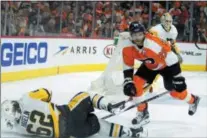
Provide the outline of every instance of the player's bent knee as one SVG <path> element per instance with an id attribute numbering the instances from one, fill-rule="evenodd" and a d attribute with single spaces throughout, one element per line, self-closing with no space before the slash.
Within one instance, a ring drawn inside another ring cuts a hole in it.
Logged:
<path id="1" fill-rule="evenodd" d="M 88 113 L 93 112 L 94 110 L 90 97 L 91 96 L 87 93 L 85 92 L 82 92 L 78 93 L 76 96 L 75 95 L 69 103 L 68 106 L 71 111 L 76 110 L 74 111 L 79 111 L 79 109 L 83 109 L 80 111 L 84 112 L 84 111 Z"/>
<path id="2" fill-rule="evenodd" d="M 89 124 L 90 122 L 91 128 L 91 134 L 93 134 L 97 133 L 100 129 L 100 124 L 98 119 L 96 115 L 92 113 L 90 115 L 89 113 L 88 120 Z"/>
<path id="3" fill-rule="evenodd" d="M 180 92 L 184 92 L 182 91 L 186 90 L 187 86 L 185 82 L 185 78 L 181 76 L 175 78 L 173 78 L 172 83 L 175 91 Z"/>
<path id="4" fill-rule="evenodd" d="M 89 113 L 87 120 L 85 122 L 84 121 L 82 125 L 75 125 L 76 127 L 77 128 L 73 129 L 77 131 L 73 132 L 73 136 L 80 137 L 86 137 L 96 134 L 100 129 L 100 124 L 97 117 L 92 113 L 90 115 Z"/>

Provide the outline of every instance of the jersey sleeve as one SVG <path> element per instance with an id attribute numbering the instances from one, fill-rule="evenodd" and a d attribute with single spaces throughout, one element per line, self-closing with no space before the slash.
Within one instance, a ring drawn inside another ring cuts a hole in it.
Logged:
<path id="1" fill-rule="evenodd" d="M 153 28 L 155 27 L 153 27 L 149 29 L 149 31 L 152 35 L 157 36 L 158 36 L 158 31 L 157 33 L 156 29 Z"/>
<path id="2" fill-rule="evenodd" d="M 134 61 L 133 52 L 134 50 L 132 46 L 128 47 L 123 48 L 122 54 L 123 60 L 123 70 L 125 70 L 132 69 L 134 65 Z"/>
<path id="3" fill-rule="evenodd" d="M 175 42 L 176 41 L 178 33 L 178 32 L 175 26 L 173 26 L 173 29 L 172 38 Z"/>
<path id="4" fill-rule="evenodd" d="M 44 88 L 42 88 L 29 92 L 28 96 L 33 99 L 40 100 L 46 102 L 50 102 L 52 95 L 52 93 L 48 90 Z"/>

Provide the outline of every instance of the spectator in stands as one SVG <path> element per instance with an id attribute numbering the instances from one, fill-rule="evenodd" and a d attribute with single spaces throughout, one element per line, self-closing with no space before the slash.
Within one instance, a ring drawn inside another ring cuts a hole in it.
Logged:
<path id="1" fill-rule="evenodd" d="M 181 41 L 182 40 L 187 37 L 186 34 L 187 36 L 186 32 L 184 35 L 185 29 L 189 28 L 188 27 L 188 20 L 190 16 L 188 10 L 185 5 L 182 5 L 181 8 L 181 14 L 177 17 L 179 17 L 177 27 L 178 33 L 178 37 Z"/>
<path id="2" fill-rule="evenodd" d="M 119 32 L 126 31 L 128 28 L 128 24 L 133 21 L 137 21 L 142 22 L 147 29 L 148 25 L 149 19 L 151 19 L 152 26 L 160 22 L 160 16 L 166 11 L 165 7 L 166 2 L 152 2 L 152 9 L 149 9 L 149 2 L 137 1 L 115 1 L 111 2 L 107 1 L 100 1 L 96 2 L 88 1 L 66 1 L 62 2 L 52 1 L 8 1 L 10 2 L 2 1 L 1 4 L 1 23 L 2 29 L 1 33 L 7 35 L 59 35 L 59 32 L 69 36 L 74 35 L 82 37 L 86 37 L 95 36 L 100 38 L 104 37 L 113 37 L 113 35 L 118 35 Z M 190 14 L 189 7 L 192 2 L 190 1 L 181 2 L 177 1 L 172 2 L 168 2 L 170 7 L 172 7 L 169 11 L 174 19 L 174 23 L 178 29 L 179 33 L 178 40 L 186 40 L 189 38 L 190 30 L 190 24 L 189 18 Z M 193 20 L 198 21 L 195 23 L 194 21 L 194 38 L 200 41 L 204 41 L 207 31 L 206 29 L 207 3 L 206 1 L 197 1 L 193 2 L 194 6 Z M 152 17 L 149 17 L 149 10 L 152 10 Z M 8 9 L 5 8 L 8 3 Z M 113 6 L 115 10 L 112 9 Z M 7 22 L 5 25 L 5 21 Z"/>
<path id="3" fill-rule="evenodd" d="M 179 16 L 181 13 L 180 6 L 180 2 L 175 2 L 173 6 L 174 7 L 170 9 L 169 12 L 173 17 L 175 16 Z"/>
<path id="4" fill-rule="evenodd" d="M 143 21 L 143 25 L 146 27 L 144 28 L 148 28 L 149 17 L 149 13 L 148 8 L 147 6 L 144 6 L 144 9 L 142 15 L 141 14 Z"/>

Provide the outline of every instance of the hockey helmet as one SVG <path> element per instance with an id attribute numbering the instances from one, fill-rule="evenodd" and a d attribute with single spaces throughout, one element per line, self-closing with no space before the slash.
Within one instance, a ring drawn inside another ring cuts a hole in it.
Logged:
<path id="1" fill-rule="evenodd" d="M 165 13 L 161 16 L 160 20 L 161 24 L 163 27 L 167 32 L 170 31 L 173 20 L 171 15 L 169 14 L 171 13 Z"/>
<path id="2" fill-rule="evenodd" d="M 133 43 L 139 46 L 141 46 L 145 37 L 145 34 L 144 34 L 146 30 L 144 26 L 144 25 L 141 24 L 141 23 L 134 21 L 136 22 L 132 22 L 129 27 L 129 29 L 131 37 Z"/>
<path id="3" fill-rule="evenodd" d="M 20 120 L 21 115 L 21 111 L 18 101 L 9 100 L 5 100 L 1 105 L 1 120 L 4 124 L 5 122 L 6 127 L 9 127 L 11 130 L 14 126 L 14 125 L 18 124 Z"/>
<path id="4" fill-rule="evenodd" d="M 145 32 L 146 30 L 144 26 L 145 25 L 143 25 L 140 23 L 136 21 L 135 21 L 131 23 L 129 27 L 130 34 L 140 32 Z"/>

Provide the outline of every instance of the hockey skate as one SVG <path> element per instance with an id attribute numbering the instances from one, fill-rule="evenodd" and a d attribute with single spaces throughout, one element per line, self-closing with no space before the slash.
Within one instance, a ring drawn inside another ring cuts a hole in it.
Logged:
<path id="1" fill-rule="evenodd" d="M 148 132 L 145 128 L 144 130 L 143 127 L 142 127 L 135 129 L 131 129 L 132 134 L 131 137 L 134 138 L 143 138 L 148 136 Z"/>
<path id="2" fill-rule="evenodd" d="M 123 130 L 122 135 L 122 137 L 127 138 L 131 138 L 129 137 L 134 138 L 143 138 L 148 136 L 148 132 L 147 129 L 143 129 L 143 127 L 139 127 L 141 128 L 132 128 Z"/>
<path id="3" fill-rule="evenodd" d="M 197 109 L 197 107 L 199 103 L 200 99 L 200 97 L 193 95 L 194 99 L 195 97 L 194 103 L 193 103 L 189 105 L 189 109 L 188 114 L 192 116 L 193 115 L 194 115 Z"/>
<path id="4" fill-rule="evenodd" d="M 142 112 L 137 112 L 136 117 L 132 120 L 132 124 L 136 126 L 137 127 L 139 127 L 145 125 L 149 123 L 149 114 L 148 109 L 146 109 Z"/>

